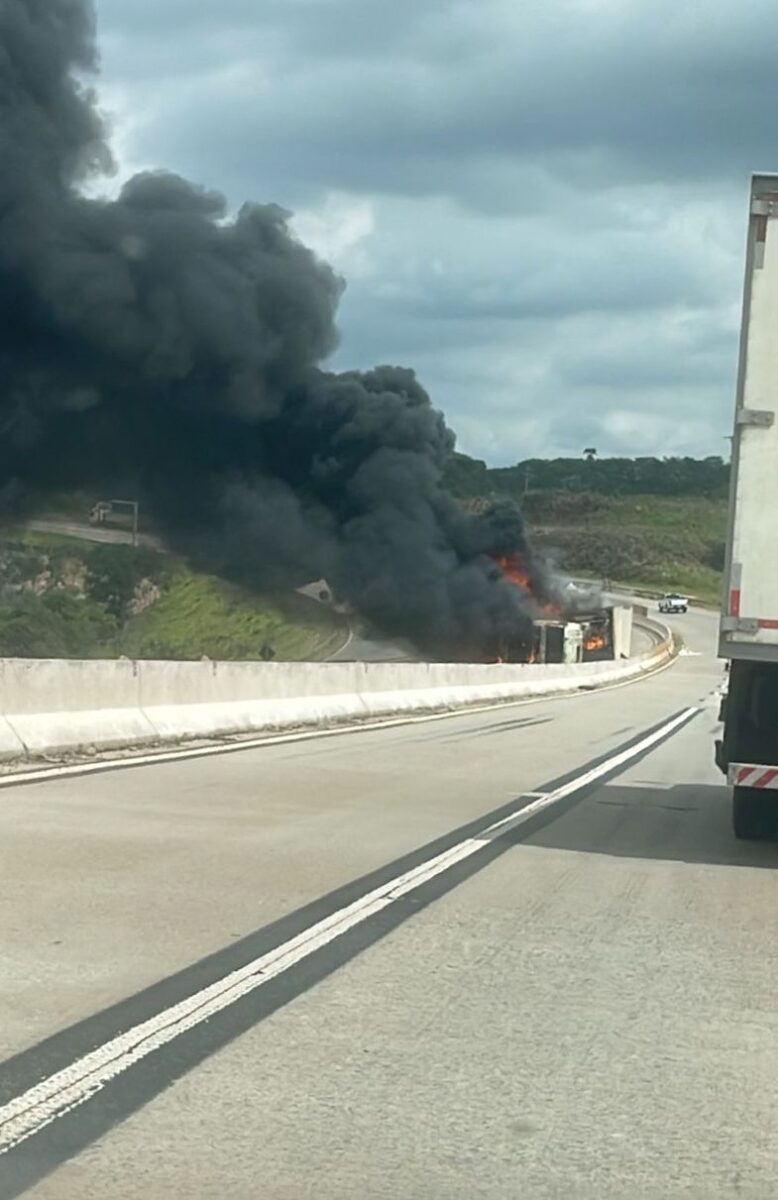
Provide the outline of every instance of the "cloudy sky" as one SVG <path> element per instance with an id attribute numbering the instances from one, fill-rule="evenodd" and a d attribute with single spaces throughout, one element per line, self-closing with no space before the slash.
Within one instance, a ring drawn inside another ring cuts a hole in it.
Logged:
<path id="1" fill-rule="evenodd" d="M 720 454 L 727 449 L 739 313 L 748 174 L 778 168 L 774 113 L 778 99 L 778 5 L 772 0 L 288 0 L 97 0 L 103 61 L 102 102 L 112 117 L 123 172 L 161 164 L 224 191 L 235 206 L 244 198 L 276 202 L 294 212 L 297 232 L 347 278 L 336 368 L 388 362 L 412 365 L 459 435 L 460 447 L 497 465 L 597 446 L 601 454 Z"/>

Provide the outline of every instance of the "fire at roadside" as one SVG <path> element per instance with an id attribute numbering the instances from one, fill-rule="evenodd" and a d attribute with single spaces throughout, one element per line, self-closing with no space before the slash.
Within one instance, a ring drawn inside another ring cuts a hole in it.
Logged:
<path id="1" fill-rule="evenodd" d="M 541 559 L 533 560 L 533 571 L 522 556 L 516 552 L 491 555 L 494 567 L 516 591 L 522 620 L 500 638 L 486 645 L 465 641 L 446 657 L 453 661 L 505 664 L 510 663 L 538 664 L 595 662 L 629 657 L 631 649 L 632 612 L 630 608 L 604 604 L 600 591 L 594 584 L 582 585 L 553 573 Z M 362 623 L 359 615 L 348 603 L 338 599 L 327 581 L 320 580 L 297 590 L 347 615 L 366 639 L 381 638 L 381 630 Z M 412 645 L 397 643 L 397 650 L 403 659 L 414 657 Z"/>
<path id="2" fill-rule="evenodd" d="M 573 663 L 614 659 L 629 654 L 629 638 L 621 638 L 615 608 L 605 606 L 599 593 L 594 587 L 583 588 L 572 581 L 550 575 L 542 580 L 541 589 L 520 554 L 495 556 L 495 563 L 509 582 L 522 591 L 525 603 L 534 614 L 530 636 L 523 630 L 514 637 L 507 637 L 500 646 L 496 658 L 497 662 L 538 663 Z"/>

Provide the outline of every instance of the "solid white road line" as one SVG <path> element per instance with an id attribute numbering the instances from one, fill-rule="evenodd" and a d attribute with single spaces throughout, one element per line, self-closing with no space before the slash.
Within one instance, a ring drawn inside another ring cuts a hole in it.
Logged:
<path id="1" fill-rule="evenodd" d="M 510 815 L 491 826 L 480 835 L 485 841 L 503 835 L 506 831 L 524 823 L 532 817 L 551 805 L 581 789 L 602 776 L 624 765 L 647 749 L 668 736 L 700 711 L 696 705 L 685 710 L 666 724 L 634 745 L 608 759 L 550 793 L 535 800 L 521 809 L 514 815 Z"/>
<path id="2" fill-rule="evenodd" d="M 701 710 L 692 706 L 637 743 L 481 831 L 477 837 L 468 838 L 371 891 L 291 939 L 207 987 L 110 1040 L 0 1107 L 0 1155 L 5 1153 L 88 1100 L 119 1075 L 171 1041 L 219 1013 L 348 931 L 470 856 L 501 835 L 602 776 L 632 760 L 677 730 Z"/>

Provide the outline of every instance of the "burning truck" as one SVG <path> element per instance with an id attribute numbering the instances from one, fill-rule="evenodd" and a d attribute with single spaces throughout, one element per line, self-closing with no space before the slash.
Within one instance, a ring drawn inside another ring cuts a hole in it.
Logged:
<path id="1" fill-rule="evenodd" d="M 516 609 L 523 615 L 512 630 L 487 646 L 460 645 L 455 652 L 449 649 L 447 657 L 462 661 L 477 661 L 507 663 L 576 663 L 630 657 L 632 608 L 604 605 L 599 590 L 593 586 L 582 586 L 552 575 L 544 576 L 540 566 L 531 574 L 520 554 L 492 555 L 496 570 L 520 593 L 520 603 Z M 360 613 L 340 598 L 326 580 L 318 580 L 296 590 L 346 615 L 352 623 L 361 624 L 361 637 L 382 638 L 382 630 L 360 620 Z M 414 657 L 414 647 L 409 643 L 403 647 L 403 658 Z M 416 655 L 423 648 L 415 647 Z"/>
<path id="2" fill-rule="evenodd" d="M 530 637 L 523 629 L 517 636 L 505 638 L 498 650 L 496 661 L 534 663 L 573 663 L 610 660 L 629 656 L 631 648 L 631 609 L 620 606 L 605 606 L 598 588 L 581 586 L 570 581 L 531 572 L 519 554 L 494 556 L 496 565 L 508 581 L 521 590 L 534 614 Z"/>

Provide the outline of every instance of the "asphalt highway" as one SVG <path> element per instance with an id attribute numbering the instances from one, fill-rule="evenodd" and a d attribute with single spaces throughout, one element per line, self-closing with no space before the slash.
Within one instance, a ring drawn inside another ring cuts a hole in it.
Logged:
<path id="1" fill-rule="evenodd" d="M 418 661 L 419 655 L 410 644 L 398 641 L 391 641 L 355 626 L 351 631 L 345 645 L 330 657 L 329 661 L 338 662 L 397 662 Z"/>
<path id="2" fill-rule="evenodd" d="M 0 910 L 0 1198 L 25 1194 L 38 1200 L 154 1200 L 171 1197 L 289 1200 L 467 1200 L 770 1197 L 778 1174 L 777 845 L 734 842 L 726 790 L 711 761 L 721 671 L 712 615 L 694 611 L 673 620 L 685 635 L 685 654 L 671 667 L 638 683 L 596 693 L 279 744 L 255 750 L 0 789 L 0 834 L 4 902 Z"/>

